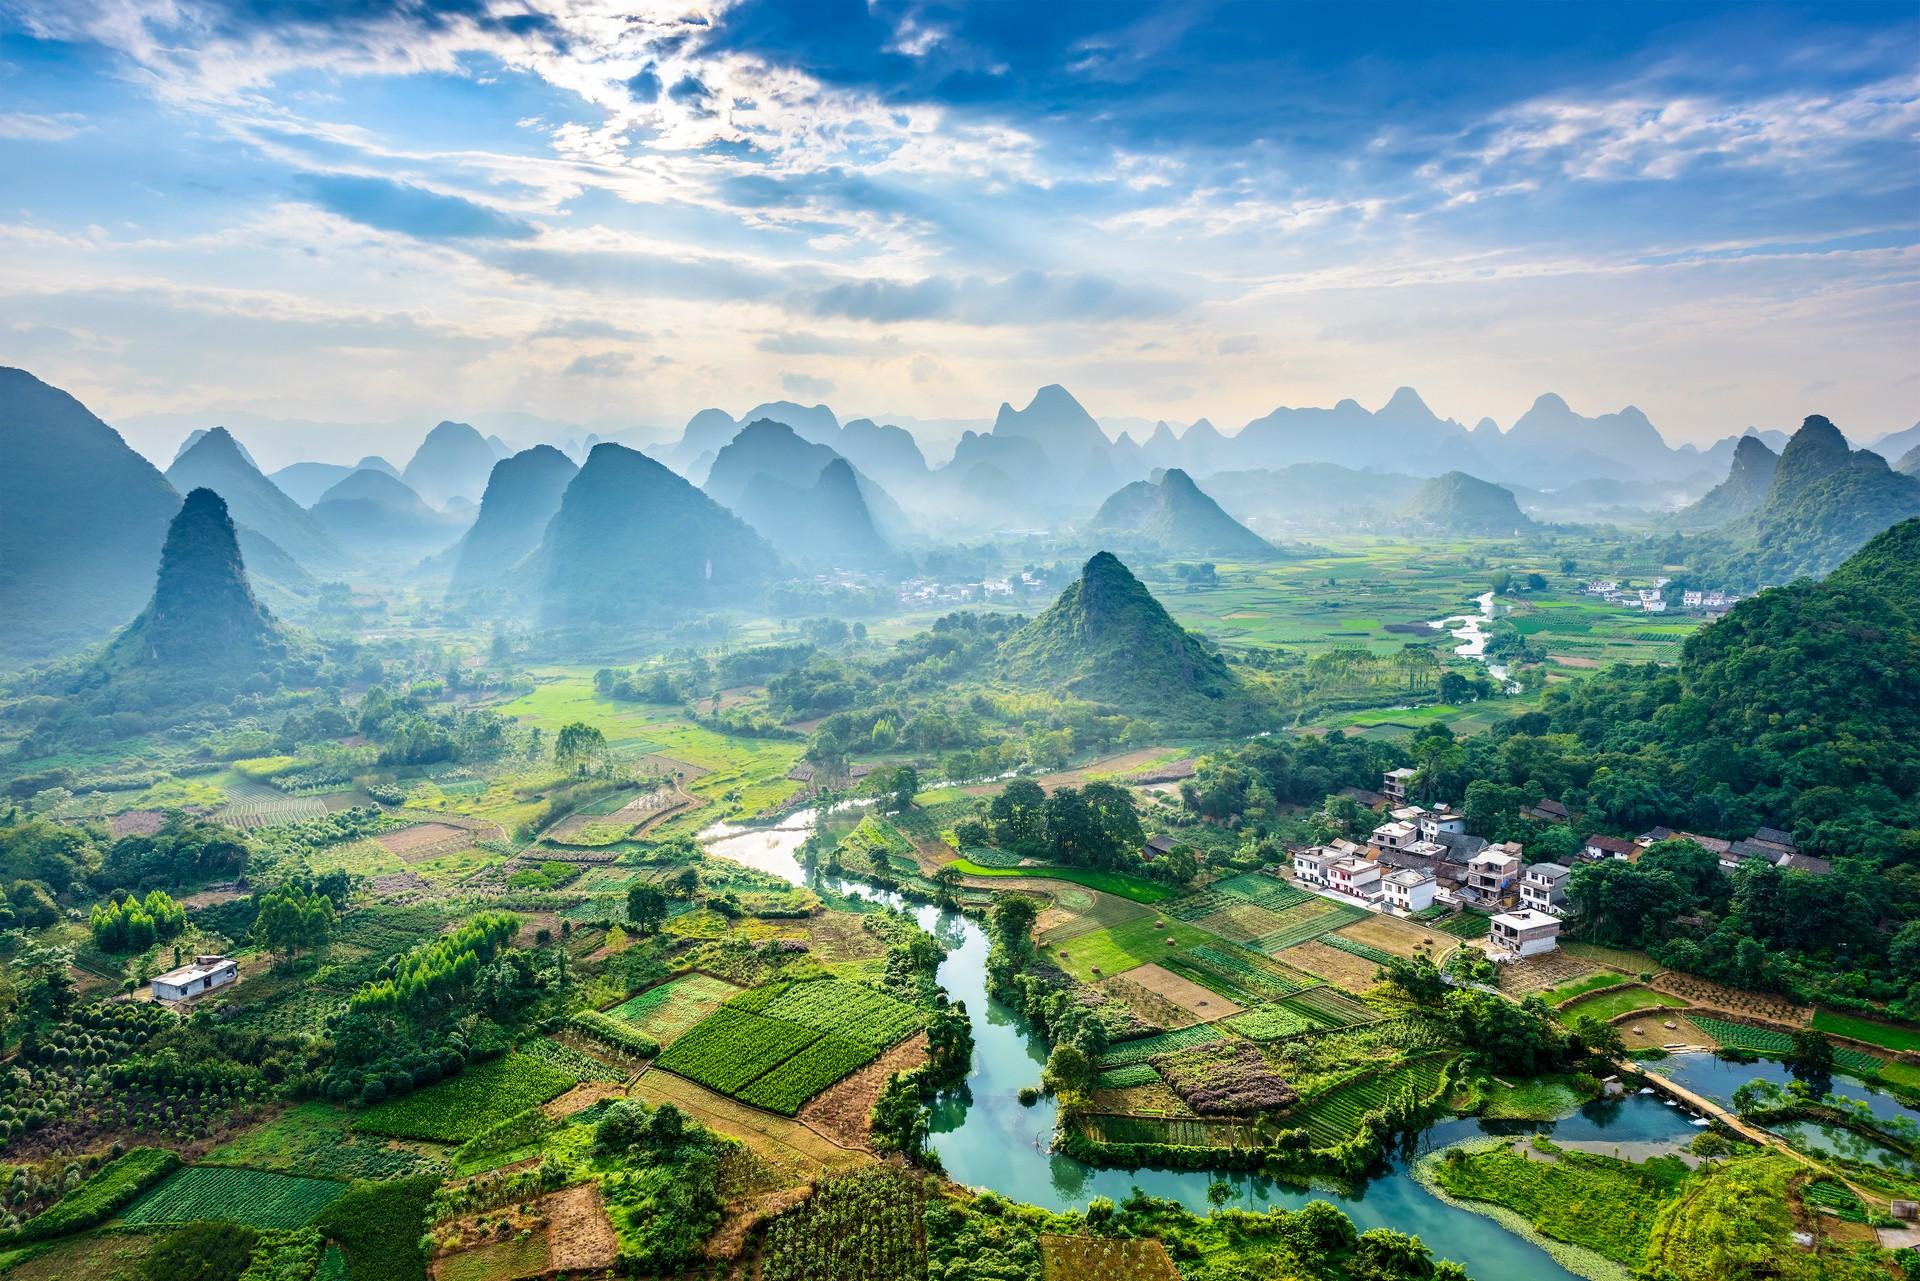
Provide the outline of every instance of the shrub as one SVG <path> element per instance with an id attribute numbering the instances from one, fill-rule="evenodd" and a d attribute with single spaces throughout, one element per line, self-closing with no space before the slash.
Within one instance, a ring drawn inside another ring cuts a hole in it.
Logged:
<path id="1" fill-rule="evenodd" d="M 53 1207 L 28 1222 L 13 1235 L 14 1239 L 32 1241 L 66 1234 L 103 1222 L 181 1166 L 180 1158 L 173 1152 L 141 1147 L 109 1163 Z"/>
<path id="2" fill-rule="evenodd" d="M 436 1174 L 398 1180 L 354 1185 L 315 1220 L 313 1225 L 343 1248 L 348 1258 L 347 1281 L 425 1281 L 426 1261 L 420 1247 L 421 1229 L 429 1200 L 440 1181 Z"/>

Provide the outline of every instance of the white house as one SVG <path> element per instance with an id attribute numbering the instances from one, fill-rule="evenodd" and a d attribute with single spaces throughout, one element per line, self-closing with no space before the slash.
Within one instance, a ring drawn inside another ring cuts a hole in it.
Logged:
<path id="1" fill-rule="evenodd" d="M 237 962 L 220 955 L 196 955 L 192 963 L 154 977 L 151 981 L 151 993 L 156 999 L 173 1001 L 184 1000 L 237 981 Z"/>
<path id="2" fill-rule="evenodd" d="M 1491 919 L 1489 940 L 1496 949 L 1526 957 L 1556 950 L 1561 923 L 1559 919 L 1534 910 L 1520 910 L 1494 915 Z"/>
<path id="3" fill-rule="evenodd" d="M 1417 777 L 1418 771 L 1407 766 L 1385 772 L 1383 779 L 1382 792 L 1394 803 L 1404 803 L 1406 798 L 1406 786 Z"/>
<path id="4" fill-rule="evenodd" d="M 1412 822 L 1396 821 L 1376 827 L 1370 835 L 1370 842 L 1383 849 L 1396 850 L 1403 850 L 1414 844 L 1418 838 L 1418 829 Z"/>
<path id="5" fill-rule="evenodd" d="M 1328 866 L 1341 857 L 1324 847 L 1316 846 L 1295 851 L 1293 855 L 1294 876 L 1299 880 L 1312 885 L 1323 886 L 1328 885 Z"/>
<path id="6" fill-rule="evenodd" d="M 1558 863 L 1542 862 L 1528 867 L 1519 884 L 1519 897 L 1522 908 L 1538 912 L 1559 915 L 1565 905 L 1567 880 L 1570 875 L 1570 869 Z"/>
<path id="7" fill-rule="evenodd" d="M 1422 839 L 1429 842 L 1438 840 L 1441 834 L 1462 834 L 1466 831 L 1464 816 L 1443 805 L 1434 811 L 1420 815 L 1416 821 Z"/>
<path id="8" fill-rule="evenodd" d="M 1430 872 L 1412 868 L 1400 868 L 1382 877 L 1382 888 L 1387 905 L 1397 912 L 1411 914 L 1432 906 L 1437 886 L 1436 877 Z"/>
<path id="9" fill-rule="evenodd" d="M 1337 861 L 1328 868 L 1328 882 L 1331 889 L 1371 902 L 1381 896 L 1382 871 L 1378 865 L 1363 858 L 1347 857 Z"/>

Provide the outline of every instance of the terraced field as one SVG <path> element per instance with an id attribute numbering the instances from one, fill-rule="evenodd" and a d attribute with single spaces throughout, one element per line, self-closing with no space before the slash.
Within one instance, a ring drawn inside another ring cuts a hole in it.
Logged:
<path id="1" fill-rule="evenodd" d="M 1314 1148 L 1329 1148 L 1345 1141 L 1356 1133 L 1363 1115 L 1386 1105 L 1403 1090 L 1410 1087 L 1420 1098 L 1429 1098 L 1437 1091 L 1448 1060 L 1446 1056 L 1432 1056 L 1376 1075 L 1354 1084 L 1337 1088 L 1296 1113 L 1294 1119 L 1308 1130 Z"/>

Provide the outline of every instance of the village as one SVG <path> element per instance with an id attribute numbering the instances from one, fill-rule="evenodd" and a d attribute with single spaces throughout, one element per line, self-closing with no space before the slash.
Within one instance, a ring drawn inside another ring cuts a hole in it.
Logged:
<path id="1" fill-rule="evenodd" d="M 1347 787 L 1341 794 L 1385 818 L 1362 842 L 1345 838 L 1293 850 L 1287 881 L 1324 897 L 1381 914 L 1428 919 L 1452 913 L 1474 912 L 1488 917 L 1487 951 L 1495 961 L 1510 961 L 1555 950 L 1568 907 L 1568 889 L 1574 867 L 1556 861 L 1527 862 L 1519 841 L 1493 842 L 1467 831 L 1466 818 L 1445 801 L 1430 808 L 1412 802 L 1406 793 L 1419 771 L 1405 766 L 1385 772 L 1379 792 Z M 1749 838 L 1733 841 L 1657 826 L 1630 839 L 1596 832 L 1585 837 L 1570 862 L 1637 861 L 1644 851 L 1661 842 L 1683 839 L 1713 854 L 1725 874 L 1750 861 L 1821 876 L 1832 872 L 1829 861 L 1801 852 L 1787 832 L 1762 826 Z M 1544 797 L 1522 810 L 1522 816 L 1541 823 L 1574 825 L 1579 817 L 1558 801 Z"/>

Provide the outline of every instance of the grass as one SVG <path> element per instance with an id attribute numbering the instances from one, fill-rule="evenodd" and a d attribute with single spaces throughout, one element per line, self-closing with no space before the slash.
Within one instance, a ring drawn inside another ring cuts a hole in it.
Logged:
<path id="1" fill-rule="evenodd" d="M 1548 1005 L 1556 1005 L 1600 988 L 1612 986 L 1621 982 L 1621 976 L 1616 972 L 1604 971 L 1599 973 L 1591 974 L 1543 992 L 1539 994 Z"/>
<path id="2" fill-rule="evenodd" d="M 1227 1035 L 1211 1024 L 1201 1024 L 1181 1030 L 1120 1042 L 1113 1045 L 1100 1057 L 1099 1066 L 1102 1071 L 1145 1063 L 1154 1056 L 1173 1050 L 1224 1039 Z"/>
<path id="3" fill-rule="evenodd" d="M 1582 998 L 1561 1007 L 1556 1014 L 1560 1021 L 1570 1026 L 1577 1018 L 1590 1017 L 1605 1022 L 1634 1011 L 1656 1007 L 1679 1008 L 1687 1004 L 1683 999 L 1648 988 L 1633 986 Z"/>
<path id="4" fill-rule="evenodd" d="M 290 1229 L 304 1226 L 347 1190 L 344 1183 L 256 1170 L 208 1166 L 198 1166 L 181 1170 L 130 1206 L 121 1217 L 125 1222 L 137 1225 L 225 1220 L 260 1229 Z"/>
<path id="5" fill-rule="evenodd" d="M 300 1103 L 286 1113 L 217 1147 L 204 1158 L 206 1164 L 236 1166 L 342 1180 L 395 1178 L 428 1171 L 438 1163 L 436 1158 L 412 1147 L 366 1138 L 353 1132 L 351 1115 L 322 1101 Z"/>
<path id="6" fill-rule="evenodd" d="M 454 1079 L 368 1109 L 361 1117 L 356 1128 L 369 1133 L 456 1143 L 470 1139 L 491 1125 L 559 1095 L 577 1083 L 576 1076 L 519 1054 L 511 1054 L 470 1067 Z"/>
<path id="7" fill-rule="evenodd" d="M 657 1066 L 724 1093 L 734 1096 L 751 1082 L 807 1048 L 822 1035 L 815 1030 L 723 1007 L 676 1041 L 657 1061 Z"/>
<path id="8" fill-rule="evenodd" d="M 317 1217 L 313 1224 L 342 1247 L 347 1261 L 346 1281 L 425 1281 L 427 1265 L 419 1244 L 426 1208 L 440 1180 L 432 1175 L 355 1185 Z"/>
<path id="9" fill-rule="evenodd" d="M 966 875 L 980 877 L 1022 877 L 1065 881 L 1142 903 L 1158 903 L 1170 897 L 1175 893 L 1170 887 L 1123 873 L 1055 865 L 1015 868 L 989 867 L 961 857 L 947 864 Z"/>
<path id="10" fill-rule="evenodd" d="M 1157 927 L 1149 917 L 1083 934 L 1058 947 L 1042 949 L 1047 958 L 1084 983 L 1121 973 L 1145 963 L 1159 961 L 1186 949 L 1214 942 L 1214 935 L 1170 919 Z"/>
<path id="11" fill-rule="evenodd" d="M 1519 1214 L 1545 1237 L 1588 1249 L 1624 1267 L 1638 1267 L 1661 1211 L 1678 1196 L 1690 1173 L 1676 1157 L 1661 1157 L 1637 1165 L 1588 1152 L 1559 1148 L 1541 1139 L 1530 1154 L 1503 1140 L 1451 1148 L 1424 1163 L 1422 1172 L 1452 1197 L 1499 1206 Z"/>
<path id="12" fill-rule="evenodd" d="M 1481 1114 L 1490 1119 L 1550 1121 L 1564 1116 L 1592 1097 L 1592 1083 L 1559 1076 L 1543 1076 L 1513 1083 L 1510 1089 L 1494 1081 L 1487 1088 L 1487 1103 Z"/>
<path id="13" fill-rule="evenodd" d="M 1876 1045 L 1892 1051 L 1920 1051 L 1920 1029 L 1903 1028 L 1851 1015 L 1822 1009 L 1816 1012 L 1812 1020 L 1813 1029 Z"/>
<path id="14" fill-rule="evenodd" d="M 530 1235 L 525 1238 L 494 1242 L 445 1257 L 436 1262 L 435 1281 L 506 1281 L 511 1278 L 535 1276 L 545 1272 L 548 1260 L 548 1247 L 544 1235 Z"/>

